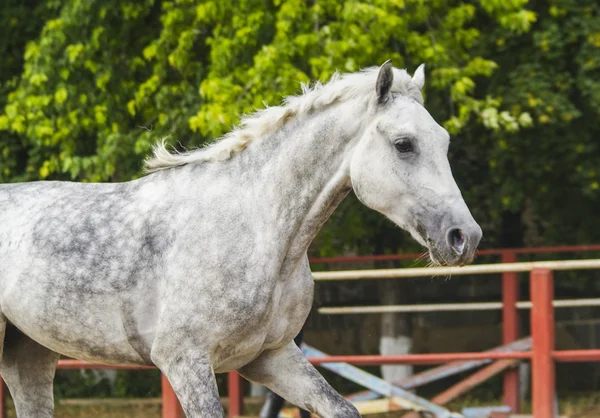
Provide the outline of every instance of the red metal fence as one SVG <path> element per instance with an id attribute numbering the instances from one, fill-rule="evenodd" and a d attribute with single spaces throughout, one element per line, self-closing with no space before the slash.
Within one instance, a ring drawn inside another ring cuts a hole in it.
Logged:
<path id="1" fill-rule="evenodd" d="M 517 359 L 530 360 L 532 364 L 532 404 L 535 418 L 555 418 L 555 362 L 577 362 L 600 361 L 600 350 L 578 350 L 558 351 L 554 350 L 554 330 L 553 279 L 552 271 L 548 269 L 535 269 L 530 272 L 531 300 L 532 304 L 531 317 L 531 326 L 533 341 L 532 350 L 527 352 L 492 352 L 425 354 L 416 354 L 396 356 L 335 356 L 308 359 L 315 365 L 327 362 L 344 362 L 356 365 L 407 364 L 438 364 L 458 360 L 501 359 Z M 518 273 L 508 271 L 502 274 L 503 330 L 503 343 L 506 344 L 519 339 L 519 324 L 516 303 L 519 299 Z M 501 255 L 503 264 L 517 261 L 517 254 L 565 253 L 569 252 L 600 251 L 600 244 L 586 246 L 572 246 L 486 250 L 479 251 L 479 255 Z M 231 372 L 228 379 L 229 389 L 229 418 L 243 414 L 243 380 L 236 372 Z M 317 258 L 311 259 L 311 263 L 338 263 L 417 259 L 419 254 Z M 167 379 L 162 376 L 162 406 L 163 418 L 182 418 L 183 414 L 176 397 Z M 517 370 L 511 370 L 504 375 L 504 402 L 515 411 L 519 411 L 519 382 Z M 144 369 L 149 367 L 99 365 L 75 360 L 61 360 L 58 365 L 58 369 Z M 6 418 L 4 385 L 0 383 L 0 418 Z"/>
<path id="2" fill-rule="evenodd" d="M 520 336 L 519 331 L 520 327 L 518 310 L 516 304 L 520 297 L 519 280 L 517 272 L 503 272 L 502 277 L 502 319 L 503 328 L 502 340 L 504 345 L 517 340 Z M 531 254 L 537 255 L 542 254 L 577 253 L 595 251 L 600 251 L 600 245 L 581 245 L 575 246 L 531 247 L 527 248 L 492 249 L 478 250 L 478 256 L 501 256 L 501 263 L 512 263 L 518 261 L 518 255 Z M 380 261 L 413 260 L 419 258 L 421 254 L 413 253 L 411 254 L 379 255 L 369 256 L 311 258 L 311 264 L 324 263 L 329 264 L 340 263 Z M 512 411 L 520 412 L 520 389 L 518 369 L 511 369 L 504 373 L 503 390 L 505 405 L 510 406 Z M 534 321 L 530 326 L 534 327 Z"/>
<path id="3" fill-rule="evenodd" d="M 463 360 L 482 360 L 515 359 L 530 360 L 532 364 L 532 399 L 533 417 L 538 418 L 555 418 L 555 362 L 579 362 L 600 361 L 600 350 L 571 350 L 555 351 L 554 346 L 554 334 L 553 275 L 550 269 L 533 269 L 530 274 L 530 280 L 532 308 L 531 312 L 532 350 L 524 352 L 486 352 L 400 355 L 396 356 L 331 356 L 324 358 L 308 359 L 314 364 L 319 364 L 327 362 L 343 362 L 356 365 L 407 364 L 437 364 Z M 507 399 L 519 399 L 518 393 L 513 397 Z M 514 385 L 508 388 L 513 389 Z"/>

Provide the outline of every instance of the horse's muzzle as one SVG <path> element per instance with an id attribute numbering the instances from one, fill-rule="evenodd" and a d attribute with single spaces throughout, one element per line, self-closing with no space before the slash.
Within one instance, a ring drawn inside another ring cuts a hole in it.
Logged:
<path id="1" fill-rule="evenodd" d="M 471 263 L 474 259 L 476 250 L 482 237 L 482 232 L 481 228 L 476 222 L 467 224 L 454 226 L 448 229 L 446 233 L 446 243 L 451 253 L 448 259 L 450 265 L 462 265 Z"/>
<path id="2" fill-rule="evenodd" d="M 471 263 L 474 259 L 477 248 L 482 237 L 482 231 L 479 225 L 475 221 L 467 223 L 459 224 L 452 224 L 452 226 L 442 229 L 440 236 L 428 240 L 430 254 L 432 261 L 439 265 L 452 266 L 463 265 Z"/>

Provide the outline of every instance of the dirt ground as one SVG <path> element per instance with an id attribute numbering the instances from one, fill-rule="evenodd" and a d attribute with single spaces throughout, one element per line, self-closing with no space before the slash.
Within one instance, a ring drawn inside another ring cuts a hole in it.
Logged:
<path id="1" fill-rule="evenodd" d="M 140 400 L 142 401 L 131 400 L 111 402 L 110 400 L 103 400 L 99 403 L 92 400 L 84 400 L 81 405 L 74 405 L 68 400 L 69 405 L 65 405 L 58 401 L 55 414 L 55 418 L 85 418 L 89 417 L 100 418 L 161 418 L 161 408 L 158 400 L 154 401 Z M 591 393 L 593 394 L 576 395 L 560 401 L 560 415 L 571 418 L 600 418 L 600 393 Z M 465 406 L 486 406 L 474 399 L 464 399 L 447 406 L 454 411 L 459 411 Z M 372 418 L 402 418 L 403 412 L 393 412 L 395 413 L 368 415 Z M 249 404 L 246 413 L 248 417 L 256 417 L 260 408 L 257 404 Z M 7 418 L 17 418 L 12 403 L 7 401 Z M 530 405 L 524 405 L 524 413 L 531 413 Z M 494 402 L 493 405 L 499 405 L 499 402 Z"/>

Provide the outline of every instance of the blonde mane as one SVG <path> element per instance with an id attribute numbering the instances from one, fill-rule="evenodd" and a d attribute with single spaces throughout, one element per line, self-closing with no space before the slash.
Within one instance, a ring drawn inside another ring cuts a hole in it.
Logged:
<path id="1" fill-rule="evenodd" d="M 321 110 L 333 104 L 347 101 L 362 97 L 368 98 L 374 94 L 379 67 L 371 67 L 358 72 L 341 75 L 337 72 L 325 85 L 318 82 L 311 86 L 302 84 L 302 94 L 298 96 L 288 96 L 281 106 L 268 107 L 242 118 L 240 125 L 217 141 L 205 147 L 181 153 L 177 152 L 172 153 L 167 150 L 165 140 L 160 141 L 153 149 L 153 156 L 145 160 L 146 172 L 152 172 L 193 163 L 200 163 L 210 161 L 223 161 L 244 150 L 250 142 L 274 133 L 280 129 L 289 121 L 299 116 Z M 413 98 L 422 104 L 423 100 L 420 89 L 412 80 L 410 75 L 404 70 L 394 69 L 394 80 L 392 92 Z"/>

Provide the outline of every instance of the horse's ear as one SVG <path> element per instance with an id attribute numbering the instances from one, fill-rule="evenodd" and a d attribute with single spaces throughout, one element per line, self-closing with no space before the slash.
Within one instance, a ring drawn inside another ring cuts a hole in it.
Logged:
<path id="1" fill-rule="evenodd" d="M 390 97 L 390 93 L 393 83 L 393 70 L 392 61 L 393 60 L 389 59 L 381 66 L 378 75 L 376 83 L 376 89 L 377 99 L 378 103 L 382 104 L 386 102 Z"/>
<path id="2" fill-rule="evenodd" d="M 419 87 L 419 89 L 423 89 L 425 82 L 425 74 L 424 72 L 425 64 L 421 64 L 416 70 L 412 78 L 413 83 Z"/>

